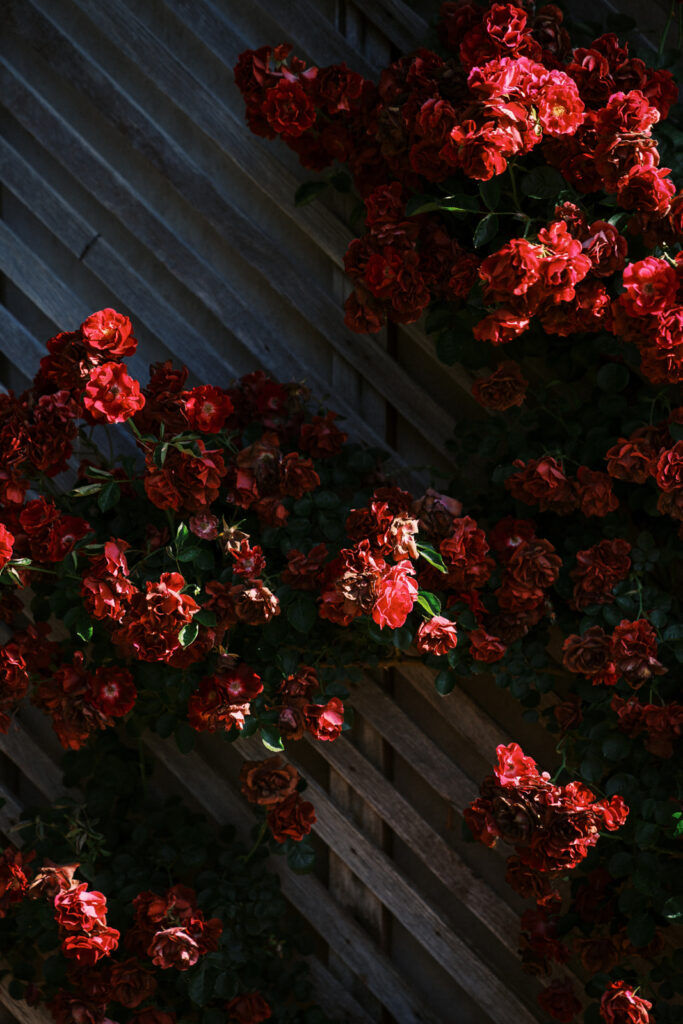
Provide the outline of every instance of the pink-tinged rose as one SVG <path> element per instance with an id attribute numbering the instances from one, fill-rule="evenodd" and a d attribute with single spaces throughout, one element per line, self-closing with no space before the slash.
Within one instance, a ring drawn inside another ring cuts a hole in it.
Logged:
<path id="1" fill-rule="evenodd" d="M 198 944 L 183 927 L 172 927 L 156 932 L 147 951 L 147 955 L 151 957 L 154 965 L 166 969 L 174 967 L 181 971 L 187 970 L 199 960 L 200 950 Z"/>
<path id="2" fill-rule="evenodd" d="M 106 898 L 102 893 L 88 890 L 87 883 L 82 883 L 74 888 L 57 893 L 54 900 L 55 914 L 55 919 L 60 926 L 68 931 L 81 932 L 90 932 L 99 925 L 105 925 L 107 908 Z"/>
<path id="3" fill-rule="evenodd" d="M 227 1004 L 226 1009 L 229 1020 L 241 1024 L 258 1024 L 272 1017 L 271 1008 L 265 999 L 257 992 L 239 994 Z"/>
<path id="4" fill-rule="evenodd" d="M 412 610 L 418 591 L 418 585 L 414 577 L 414 568 L 408 563 L 403 561 L 386 569 L 378 579 L 376 585 L 377 595 L 372 611 L 372 620 L 381 627 L 389 626 L 393 630 L 404 625 L 408 615 Z"/>
<path id="5" fill-rule="evenodd" d="M 417 649 L 422 653 L 429 653 L 443 655 L 457 646 L 457 629 L 454 623 L 442 616 L 437 615 L 428 620 L 422 622 L 417 632 L 416 639 Z"/>
<path id="6" fill-rule="evenodd" d="M 607 1024 L 649 1024 L 651 1019 L 648 1011 L 653 1007 L 651 1002 L 635 994 L 633 988 L 626 981 L 620 980 L 611 982 L 602 996 L 600 1006 L 600 1015 Z"/>

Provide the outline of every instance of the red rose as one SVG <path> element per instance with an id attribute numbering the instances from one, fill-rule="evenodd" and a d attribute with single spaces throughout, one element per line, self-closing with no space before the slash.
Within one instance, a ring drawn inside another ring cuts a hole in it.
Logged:
<path id="1" fill-rule="evenodd" d="M 260 994 L 255 992 L 238 995 L 227 1004 L 226 1009 L 229 1019 L 241 1024 L 259 1024 L 263 1021 L 271 1018 L 272 1014 L 270 1006 Z"/>
<path id="2" fill-rule="evenodd" d="M 220 388 L 213 386 L 200 386 L 182 393 L 180 397 L 184 402 L 184 410 L 190 429 L 206 433 L 217 433 L 222 429 L 228 416 L 234 411 L 234 406 L 229 396 Z"/>
<path id="3" fill-rule="evenodd" d="M 145 397 L 141 394 L 139 382 L 128 376 L 125 365 L 121 363 L 107 362 L 91 370 L 83 397 L 83 405 L 93 421 L 97 422 L 116 423 L 124 422 L 145 406 Z"/>
<path id="4" fill-rule="evenodd" d="M 626 239 L 621 235 L 615 226 L 603 221 L 594 221 L 586 230 L 585 234 L 582 238 L 582 250 L 591 260 L 591 273 L 599 277 L 610 277 L 614 272 L 623 269 L 628 247 Z"/>
<path id="5" fill-rule="evenodd" d="M 667 213 L 671 205 L 671 200 L 676 191 L 675 185 L 667 176 L 670 172 L 669 168 L 641 167 L 637 164 L 619 180 L 617 187 L 617 201 L 624 209 L 663 214 Z"/>
<path id="6" fill-rule="evenodd" d="M 456 647 L 458 638 L 456 625 L 444 616 L 436 615 L 420 624 L 416 636 L 416 647 L 422 653 L 430 653 L 440 655 L 444 655 L 450 650 Z"/>
<path id="7" fill-rule="evenodd" d="M 166 970 L 174 967 L 180 971 L 185 971 L 194 965 L 199 959 L 200 951 L 198 944 L 185 928 L 176 926 L 164 929 L 155 933 L 147 950 L 147 955 L 151 957 L 154 965 Z"/>
<path id="8" fill-rule="evenodd" d="M 84 321 L 80 328 L 81 336 L 86 346 L 97 353 L 105 353 L 110 357 L 123 357 L 131 355 L 135 352 L 137 345 L 136 339 L 131 336 L 132 325 L 128 317 L 118 313 L 114 309 L 107 308 L 92 314 Z"/>
<path id="9" fill-rule="evenodd" d="M 106 925 L 106 914 L 107 908 L 106 897 L 101 893 L 94 891 L 88 891 L 87 883 L 82 883 L 71 889 L 61 891 L 54 897 L 55 919 L 60 926 L 68 931 L 81 932 L 89 932 L 101 925 Z"/>
<path id="10" fill-rule="evenodd" d="M 241 793 L 252 803 L 268 807 L 278 803 L 287 798 L 295 792 L 299 778 L 298 771 L 290 764 L 286 764 L 278 755 L 261 761 L 245 761 L 241 768 L 240 773 Z"/>
<path id="11" fill-rule="evenodd" d="M 497 411 L 504 411 L 514 406 L 521 406 L 524 400 L 528 383 L 522 374 L 518 364 L 512 361 L 507 361 L 500 364 L 497 369 L 487 377 L 476 379 L 472 386 L 472 393 L 476 400 L 485 407 Z"/>
<path id="12" fill-rule="evenodd" d="M 648 257 L 638 262 L 629 264 L 623 272 L 623 283 L 627 293 L 620 297 L 620 302 L 631 316 L 641 317 L 664 311 L 674 303 L 678 285 L 676 270 L 664 260 L 654 257 Z"/>
<path id="13" fill-rule="evenodd" d="M 511 341 L 529 328 L 530 318 L 507 309 L 500 309 L 491 313 L 474 325 L 473 330 L 474 337 L 480 341 L 487 341 L 495 345 L 500 345 Z"/>
<path id="14" fill-rule="evenodd" d="M 99 926 L 91 932 L 80 934 L 72 934 L 63 939 L 61 946 L 64 956 L 69 959 L 75 959 L 80 966 L 88 967 L 92 966 L 102 958 L 111 954 L 117 948 L 120 934 L 116 929 L 104 926 Z"/>
<path id="15" fill-rule="evenodd" d="M 288 838 L 298 841 L 311 831 L 312 826 L 316 819 L 313 805 L 309 802 L 302 800 L 298 793 L 294 793 L 283 801 L 275 805 L 268 813 L 267 817 L 268 825 L 271 830 L 273 837 L 277 842 L 282 843 Z"/>
<path id="16" fill-rule="evenodd" d="M 324 417 L 314 416 L 310 423 L 306 423 L 301 426 L 299 441 L 300 448 L 308 453 L 314 458 L 323 458 L 338 454 L 346 440 L 348 435 L 339 429 L 334 422 L 338 415 L 329 410 Z"/>
<path id="17" fill-rule="evenodd" d="M 298 499 L 308 492 L 314 490 L 320 486 L 320 478 L 314 469 L 312 460 L 302 458 L 296 451 L 285 455 L 280 464 L 280 488 L 282 494 Z"/>
<path id="18" fill-rule="evenodd" d="M 341 733 L 344 719 L 344 704 L 339 698 L 332 698 L 325 704 L 307 704 L 304 709 L 304 719 L 307 730 L 317 739 L 323 741 L 331 741 L 337 738 Z"/>
<path id="19" fill-rule="evenodd" d="M 88 700 L 99 710 L 106 715 L 114 717 L 120 717 L 128 713 L 134 706 L 137 694 L 132 675 L 129 670 L 122 666 L 99 666 L 89 679 L 89 687 Z"/>
<path id="20" fill-rule="evenodd" d="M 297 138 L 306 132 L 316 121 L 316 113 L 312 101 L 300 83 L 282 78 L 277 84 L 267 90 L 261 106 L 261 111 L 272 130 L 286 139 Z"/>
<path id="21" fill-rule="evenodd" d="M 553 136 L 572 135 L 584 121 L 584 105 L 575 82 L 563 71 L 551 70 L 536 96 L 535 101 L 539 123 L 544 133 Z"/>
<path id="22" fill-rule="evenodd" d="M 621 980 L 611 982 L 603 994 L 600 1005 L 600 1014 L 607 1024 L 649 1024 L 651 1019 L 648 1012 L 652 1007 L 652 1003 L 644 998 L 637 996 L 631 987 L 627 982 Z"/>
<path id="23" fill-rule="evenodd" d="M 0 522 L 0 571 L 5 566 L 12 556 L 14 540 L 13 534 Z"/>
<path id="24" fill-rule="evenodd" d="M 505 486 L 515 499 L 531 505 L 537 504 L 541 511 L 553 511 L 560 515 L 566 515 L 576 507 L 576 497 L 571 484 L 564 472 L 563 465 L 550 455 L 539 459 L 531 460 L 526 464 L 521 460 L 515 460 L 513 464 L 517 470 L 505 482 Z"/>

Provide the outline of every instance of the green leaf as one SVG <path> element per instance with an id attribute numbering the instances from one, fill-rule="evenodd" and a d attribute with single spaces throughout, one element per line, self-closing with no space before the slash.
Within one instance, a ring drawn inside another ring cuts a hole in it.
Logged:
<path id="1" fill-rule="evenodd" d="M 286 855 L 287 863 L 290 869 L 299 874 L 310 872 L 315 862 L 315 852 L 311 843 L 305 837 L 297 842 L 288 838 L 286 845 Z"/>
<path id="2" fill-rule="evenodd" d="M 111 481 L 101 489 L 97 501 L 97 505 L 102 512 L 106 512 L 116 506 L 120 500 L 121 494 L 119 485 L 115 481 Z"/>
<path id="3" fill-rule="evenodd" d="M 545 166 L 536 168 L 525 175 L 521 181 L 521 190 L 523 194 L 532 198 L 545 199 L 550 199 L 556 196 L 566 185 L 564 178 L 559 171 L 551 167 Z"/>
<path id="4" fill-rule="evenodd" d="M 188 978 L 187 989 L 190 999 L 197 1005 L 204 1006 L 209 1000 L 213 992 L 213 977 L 206 963 L 200 963 L 198 967 L 192 971 Z"/>
<path id="5" fill-rule="evenodd" d="M 674 441 L 678 441 L 683 440 L 683 424 L 674 423 L 670 423 L 668 426 L 669 433 Z"/>
<path id="6" fill-rule="evenodd" d="M 664 917 L 668 918 L 670 920 L 677 920 L 683 917 L 683 896 L 672 896 L 666 900 L 661 911 Z"/>
<path id="7" fill-rule="evenodd" d="M 457 681 L 457 676 L 450 670 L 444 669 L 438 673 L 435 679 L 435 688 L 440 695 L 445 696 L 452 692 L 456 685 Z"/>
<path id="8" fill-rule="evenodd" d="M 433 197 L 425 195 L 415 195 L 410 198 L 406 205 L 406 216 L 413 216 L 425 212 L 435 211 L 439 209 L 438 201 Z"/>
<path id="9" fill-rule="evenodd" d="M 169 738 L 173 733 L 176 725 L 177 715 L 173 712 L 167 711 L 158 718 L 154 725 L 154 731 L 162 738 Z"/>
<path id="10" fill-rule="evenodd" d="M 621 877 L 626 877 L 630 875 L 633 869 L 633 858 L 631 854 L 625 851 L 619 851 L 610 858 L 608 865 L 609 874 L 616 878 Z"/>
<path id="11" fill-rule="evenodd" d="M 287 607 L 287 619 L 291 626 L 299 633 L 306 634 L 313 628 L 318 616 L 317 606 L 314 599 L 311 595 L 304 593 L 297 593 Z"/>
<path id="12" fill-rule="evenodd" d="M 622 760 L 629 755 L 632 747 L 631 741 L 623 733 L 613 733 L 602 739 L 601 749 L 605 758 L 614 762 Z"/>
<path id="13" fill-rule="evenodd" d="M 683 640 L 683 624 L 676 624 L 668 627 L 662 632 L 662 639 L 665 641 L 676 641 Z"/>
<path id="14" fill-rule="evenodd" d="M 610 393 L 616 393 L 622 391 L 628 386 L 630 379 L 630 373 L 628 369 L 625 365 L 618 363 L 607 363 L 600 368 L 596 375 L 596 384 L 604 391 Z"/>
<path id="15" fill-rule="evenodd" d="M 270 726 L 261 726 L 260 733 L 262 744 L 269 750 L 275 752 L 280 752 L 284 750 L 284 745 L 280 734 L 277 728 Z"/>
<path id="16" fill-rule="evenodd" d="M 192 644 L 198 635 L 199 627 L 199 623 L 193 621 L 183 626 L 178 635 L 179 644 L 184 648 L 186 648 Z"/>
<path id="17" fill-rule="evenodd" d="M 206 609 L 201 609 L 194 617 L 194 621 L 199 623 L 207 627 L 214 627 L 216 624 L 216 617 L 215 613 Z"/>
<path id="18" fill-rule="evenodd" d="M 158 468 L 162 468 L 164 465 L 166 460 L 169 447 L 168 442 L 155 446 L 153 453 L 153 459 L 154 463 Z"/>
<path id="19" fill-rule="evenodd" d="M 477 225 L 473 235 L 473 243 L 476 249 L 482 247 L 494 239 L 498 231 L 498 218 L 495 213 L 491 213 L 481 219 Z"/>
<path id="20" fill-rule="evenodd" d="M 428 614 L 430 618 L 441 613 L 441 603 L 437 596 L 430 592 L 426 591 L 418 591 L 417 602 Z"/>
<path id="21" fill-rule="evenodd" d="M 418 540 L 416 546 L 419 553 L 428 563 L 443 573 L 447 573 L 447 568 L 441 555 L 434 547 L 430 545 Z"/>
<path id="22" fill-rule="evenodd" d="M 329 187 L 328 182 L 322 181 L 308 181 L 299 186 L 295 193 L 294 202 L 296 207 L 304 206 L 316 200 Z"/>
<path id="23" fill-rule="evenodd" d="M 464 194 L 456 194 L 451 196 L 445 197 L 439 201 L 439 208 L 454 213 L 476 213 L 480 212 L 480 203 L 477 197 L 471 196 Z"/>
<path id="24" fill-rule="evenodd" d="M 102 483 L 94 483 L 92 484 L 84 485 L 76 488 L 71 491 L 72 496 L 83 497 L 98 493 L 102 488 Z"/>

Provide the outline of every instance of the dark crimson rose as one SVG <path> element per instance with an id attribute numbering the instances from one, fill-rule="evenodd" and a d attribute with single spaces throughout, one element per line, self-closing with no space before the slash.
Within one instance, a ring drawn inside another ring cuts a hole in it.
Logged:
<path id="1" fill-rule="evenodd" d="M 226 1010 L 230 1021 L 234 1021 L 238 1024 L 257 1024 L 271 1018 L 272 1014 L 270 1007 L 266 1000 L 257 992 L 239 994 L 226 1005 Z"/>
<path id="2" fill-rule="evenodd" d="M 245 584 L 238 584 L 230 591 L 238 621 L 253 625 L 259 625 L 269 621 L 281 611 L 279 600 L 261 580 L 250 580 Z"/>
<path id="3" fill-rule="evenodd" d="M 663 492 L 671 492 L 683 489 L 683 441 L 677 441 L 672 448 L 662 452 L 657 460 L 654 474 L 657 485 Z"/>
<path id="4" fill-rule="evenodd" d="M 118 313 L 114 309 L 107 308 L 92 314 L 82 323 L 80 330 L 81 336 L 86 346 L 98 354 L 102 353 L 107 356 L 120 358 L 131 355 L 136 351 L 137 341 L 131 334 L 132 326 L 128 317 Z"/>
<path id="5" fill-rule="evenodd" d="M 480 627 L 469 634 L 470 648 L 470 653 L 474 660 L 489 664 L 497 662 L 505 655 L 507 648 L 506 644 L 496 636 L 490 634 L 484 629 Z"/>
<path id="6" fill-rule="evenodd" d="M 577 564 L 569 575 L 576 581 L 573 592 L 573 600 L 577 609 L 581 610 L 591 604 L 596 603 L 600 604 L 613 603 L 614 599 L 612 591 L 614 585 L 627 577 L 631 567 L 631 545 L 623 538 L 603 539 L 592 547 L 578 552 L 576 556 Z"/>
<path id="7" fill-rule="evenodd" d="M 611 639 L 600 626 L 592 626 L 581 635 L 572 634 L 565 639 L 563 646 L 563 665 L 571 672 L 585 675 L 589 678 L 598 676 L 602 677 L 606 673 L 613 672 L 612 657 L 612 644 Z M 616 683 L 616 675 L 609 682 Z M 600 681 L 607 681 L 601 677 Z"/>
<path id="8" fill-rule="evenodd" d="M 507 361 L 500 364 L 496 370 L 487 377 L 476 379 L 472 386 L 472 393 L 476 400 L 485 407 L 497 411 L 504 411 L 515 406 L 522 406 L 526 393 L 528 382 L 522 374 L 518 364 L 512 361 Z"/>
<path id="9" fill-rule="evenodd" d="M 299 82 L 282 78 L 277 84 L 267 90 L 261 106 L 261 111 L 272 130 L 286 139 L 297 138 L 307 131 L 315 122 L 316 112 L 310 97 Z"/>
<path id="10" fill-rule="evenodd" d="M 422 653 L 430 653 L 444 656 L 450 649 L 456 648 L 458 638 L 456 624 L 442 616 L 436 615 L 420 624 L 415 638 L 417 649 Z"/>
<path id="11" fill-rule="evenodd" d="M 277 842 L 282 843 L 288 838 L 298 841 L 311 831 L 312 826 L 316 819 L 313 805 L 309 802 L 302 800 L 298 793 L 293 793 L 289 797 L 273 806 L 267 816 L 268 825 L 271 830 L 273 837 Z"/>
<path id="12" fill-rule="evenodd" d="M 627 241 L 615 226 L 604 221 L 598 220 L 590 224 L 582 238 L 582 250 L 590 258 L 592 266 L 591 273 L 599 277 L 607 277 L 624 268 L 628 248 Z"/>
<path id="13" fill-rule="evenodd" d="M 612 489 L 612 483 L 609 475 L 598 471 L 594 471 L 585 466 L 581 466 L 577 469 L 575 488 L 581 512 L 588 517 L 592 516 L 603 517 L 619 507 L 619 501 Z"/>
<path id="14" fill-rule="evenodd" d="M 611 981 L 601 998 L 600 1009 L 600 1015 L 607 1024 L 648 1024 L 651 1020 L 648 1011 L 653 1007 L 651 1002 L 635 994 L 631 986 L 626 981 Z"/>
<path id="15" fill-rule="evenodd" d="M 338 453 L 347 439 L 348 435 L 339 429 L 333 421 L 338 417 L 334 412 L 328 411 L 324 417 L 314 416 L 310 423 L 304 423 L 301 427 L 299 441 L 299 446 L 314 458 L 325 458 Z"/>
<path id="16" fill-rule="evenodd" d="M 648 213 L 667 214 L 670 208 L 672 199 L 676 191 L 675 184 L 668 177 L 670 168 L 654 167 L 642 167 L 635 165 L 617 182 L 617 203 L 626 210 L 636 210 Z"/>
<path id="17" fill-rule="evenodd" d="M 185 928 L 176 926 L 164 929 L 155 933 L 147 950 L 147 955 L 151 957 L 153 965 L 166 969 L 174 967 L 180 971 L 185 971 L 194 965 L 200 957 L 200 950 L 198 944 Z"/>
<path id="18" fill-rule="evenodd" d="M 608 450 L 605 456 L 608 474 L 614 478 L 640 484 L 644 483 L 651 475 L 654 461 L 656 457 L 656 450 L 644 440 L 620 438 L 618 442 Z"/>
<path id="19" fill-rule="evenodd" d="M 298 771 L 290 764 L 286 764 L 278 755 L 261 761 L 245 761 L 241 767 L 240 774 L 241 792 L 250 802 L 263 806 L 270 807 L 286 799 L 296 791 L 299 778 Z"/>
<path id="20" fill-rule="evenodd" d="M 0 571 L 5 566 L 12 556 L 14 542 L 15 538 L 11 532 L 0 522 Z"/>
<path id="21" fill-rule="evenodd" d="M 657 659 L 657 632 L 647 619 L 640 619 L 633 622 L 624 620 L 615 627 L 612 638 L 612 654 L 617 673 L 629 682 L 636 689 L 651 680 L 653 676 L 664 674 L 667 670 Z"/>
<path id="22" fill-rule="evenodd" d="M 320 478 L 314 469 L 312 460 L 303 458 L 296 452 L 292 452 L 284 456 L 280 465 L 280 487 L 282 494 L 290 496 L 298 500 L 306 493 L 315 489 L 320 486 Z"/>
<path id="23" fill-rule="evenodd" d="M 123 363 L 107 362 L 92 369 L 83 396 L 83 406 L 94 422 L 119 423 L 124 422 L 144 407 L 146 397 L 141 393 L 139 382 L 130 377 Z"/>
<path id="24" fill-rule="evenodd" d="M 103 1024 L 105 1017 L 106 1004 L 88 1000 L 60 989 L 52 999 L 46 1004 L 56 1024 Z"/>
<path id="25" fill-rule="evenodd" d="M 112 998 L 129 1009 L 134 1009 L 155 992 L 157 985 L 153 972 L 142 967 L 134 957 L 113 965 L 111 975 Z"/>
<path id="26" fill-rule="evenodd" d="M 525 464 L 522 460 L 515 460 L 513 464 L 518 471 L 505 480 L 505 485 L 515 499 L 531 505 L 537 505 L 541 511 L 553 511 L 560 515 L 569 514 L 576 506 L 576 496 L 569 480 L 565 475 L 563 465 L 550 455 L 539 459 L 531 460 Z"/>
<path id="27" fill-rule="evenodd" d="M 581 1004 L 576 996 L 573 985 L 567 978 L 553 980 L 550 985 L 538 995 L 538 1002 L 542 1010 L 554 1019 L 567 1024 L 575 1019 L 576 1015 L 581 1011 Z"/>
<path id="28" fill-rule="evenodd" d="M 579 956 L 584 967 L 591 975 L 599 973 L 608 973 L 620 959 L 620 953 L 610 935 L 597 936 L 579 937 L 574 942 L 574 949 Z"/>
<path id="29" fill-rule="evenodd" d="M 88 890 L 87 883 L 81 883 L 74 888 L 58 892 L 54 899 L 55 919 L 60 926 L 68 931 L 81 932 L 91 932 L 99 926 L 106 925 L 106 915 L 107 907 L 106 898 L 102 893 Z"/>

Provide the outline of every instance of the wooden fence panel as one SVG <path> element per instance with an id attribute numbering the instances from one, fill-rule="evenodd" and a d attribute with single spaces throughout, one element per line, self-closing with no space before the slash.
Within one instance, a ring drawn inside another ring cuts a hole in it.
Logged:
<path id="1" fill-rule="evenodd" d="M 372 78 L 392 58 L 426 40 L 438 3 L 397 0 L 249 0 L 6 0 L 2 27 L 0 173 L 3 218 L 0 224 L 0 378 L 5 386 L 23 388 L 34 373 L 48 335 L 77 325 L 92 310 L 111 305 L 132 316 L 141 345 L 130 369 L 143 377 L 146 363 L 170 357 L 188 364 L 193 380 L 225 381 L 260 367 L 284 379 L 306 379 L 315 395 L 342 414 L 351 435 L 386 449 L 408 485 L 425 486 L 432 467 L 447 472 L 452 463 L 445 441 L 461 418 L 485 415 L 470 396 L 470 379 L 462 368 L 440 365 L 420 324 L 389 328 L 376 338 L 357 336 L 343 326 L 341 305 L 349 287 L 341 268 L 350 237 L 343 197 L 295 208 L 294 189 L 311 176 L 285 147 L 249 134 L 231 69 L 242 50 L 285 39 L 313 63 L 343 62 Z M 351 686 L 358 725 L 336 744 L 299 743 L 286 751 L 309 778 L 324 857 L 319 876 L 296 876 L 278 863 L 284 895 L 317 931 L 321 946 L 311 965 L 320 1001 L 349 1024 L 533 1024 L 537 982 L 520 973 L 516 950 L 518 902 L 503 882 L 500 853 L 466 843 L 459 836 L 463 808 L 472 800 L 500 742 L 519 737 L 550 768 L 553 744 L 484 676 L 468 682 L 445 699 L 436 693 L 430 671 L 407 664 Z M 161 785 L 173 786 L 215 819 L 248 831 L 252 816 L 233 784 L 242 756 L 263 756 L 255 740 L 231 745 L 203 739 L 198 752 L 184 757 L 168 743 L 149 735 Z M 56 743 L 40 714 L 28 708 L 0 745 L 0 777 L 7 802 L 0 813 L 0 830 L 7 836 L 28 794 L 60 795 Z M 45 1024 L 45 1013 L 14 1002 L 0 986 L 0 1023 Z M 665 18 L 661 3 L 641 12 L 652 37 Z M 586 17 L 595 7 L 582 0 L 574 8 Z"/>

